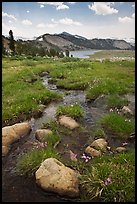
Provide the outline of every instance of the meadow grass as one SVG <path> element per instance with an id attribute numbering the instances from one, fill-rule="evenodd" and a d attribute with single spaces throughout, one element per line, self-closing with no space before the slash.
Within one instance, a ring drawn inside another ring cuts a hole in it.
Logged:
<path id="1" fill-rule="evenodd" d="M 109 113 L 104 116 L 100 119 L 100 123 L 102 126 L 104 130 L 104 131 L 108 131 L 115 135 L 116 137 L 123 138 L 127 139 L 132 132 L 134 132 L 135 128 L 135 121 L 132 119 L 128 119 L 124 116 L 117 114 L 119 113 L 114 113 L 112 112 L 110 113 Z"/>
<path id="2" fill-rule="evenodd" d="M 127 106 L 129 102 L 128 101 L 126 98 L 123 98 L 116 94 L 111 94 L 113 95 L 108 95 L 106 99 L 106 103 L 108 108 L 113 108 L 117 107 L 118 108 L 122 108 L 123 106 Z"/>
<path id="3" fill-rule="evenodd" d="M 98 59 L 103 58 L 108 59 L 114 57 L 135 57 L 135 52 L 131 50 L 104 50 L 97 52 L 91 55 L 90 56 L 91 59 L 93 59 L 100 58 Z"/>
<path id="4" fill-rule="evenodd" d="M 6 121 L 12 121 L 12 123 L 23 114 L 26 115 L 31 115 L 32 112 L 37 112 L 39 108 L 39 104 L 43 103 L 45 104 L 51 101 L 60 99 L 62 97 L 58 94 L 50 91 L 44 87 L 41 82 L 39 76 L 41 72 L 47 71 L 52 79 L 58 87 L 61 87 L 67 89 L 81 89 L 86 91 L 86 97 L 90 100 L 94 99 L 102 94 L 121 94 L 134 92 L 135 83 L 134 82 L 134 69 L 135 61 L 121 61 L 111 62 L 106 60 L 102 63 L 86 59 L 68 58 L 60 59 L 56 60 L 52 59 L 48 59 L 40 57 L 23 58 L 23 56 L 15 57 L 6 57 L 2 59 L 2 119 L 3 123 Z"/>
<path id="5" fill-rule="evenodd" d="M 46 159 L 51 157 L 59 159 L 60 158 L 59 154 L 55 148 L 56 145 L 60 140 L 61 139 L 59 134 L 58 134 L 54 131 L 53 133 L 48 136 L 45 137 L 45 141 L 42 142 L 37 144 L 37 146 L 32 148 L 31 150 L 25 153 L 19 157 L 18 157 L 16 166 L 16 170 L 19 175 L 25 175 L 32 176 L 39 167 L 42 162 Z"/>
<path id="6" fill-rule="evenodd" d="M 52 157 L 58 159 L 59 159 L 59 155 L 57 151 L 51 146 L 47 146 L 47 147 L 39 149 L 34 148 L 34 149 L 31 150 L 19 157 L 18 156 L 16 167 L 16 171 L 18 174 L 19 175 L 23 175 L 32 176 L 35 172 L 40 166 L 43 161 L 48 158 Z"/>
<path id="7" fill-rule="evenodd" d="M 56 111 L 56 116 L 59 117 L 61 115 L 66 115 L 71 117 L 75 119 L 79 119 L 83 117 L 84 113 L 84 112 L 82 108 L 79 104 L 73 104 L 71 105 L 59 106 Z"/>
<path id="8" fill-rule="evenodd" d="M 81 200 L 82 201 L 94 201 L 95 199 L 100 200 L 104 202 L 135 202 L 135 152 L 134 150 L 130 150 L 130 151 L 126 153 L 122 153 L 114 155 L 105 155 L 101 157 L 97 158 L 95 158 L 86 165 L 82 171 L 81 180 L 81 187 L 82 193 L 80 194 Z M 109 182 L 106 181 L 108 180 Z"/>

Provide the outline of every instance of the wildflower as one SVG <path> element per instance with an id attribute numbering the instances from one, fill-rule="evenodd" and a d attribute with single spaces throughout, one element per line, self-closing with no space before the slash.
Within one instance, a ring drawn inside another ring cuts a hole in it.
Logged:
<path id="1" fill-rule="evenodd" d="M 131 122 L 130 118 L 128 121 Z"/>
<path id="2" fill-rule="evenodd" d="M 108 177 L 105 182 L 106 187 L 110 182 L 111 181 L 109 177 Z"/>
<path id="3" fill-rule="evenodd" d="M 108 111 L 113 112 L 113 109 L 112 108 Z"/>
<path id="4" fill-rule="evenodd" d="M 122 145 L 122 146 L 126 146 L 128 143 L 127 142 L 123 142 Z"/>
<path id="5" fill-rule="evenodd" d="M 84 161 L 87 162 L 92 158 L 90 156 L 86 156 L 83 152 L 83 155 L 80 157 L 86 160 Z"/>
<path id="6" fill-rule="evenodd" d="M 76 161 L 77 161 L 77 157 L 76 159 L 77 155 L 78 154 L 73 153 L 70 149 L 70 156 L 71 160 Z"/>

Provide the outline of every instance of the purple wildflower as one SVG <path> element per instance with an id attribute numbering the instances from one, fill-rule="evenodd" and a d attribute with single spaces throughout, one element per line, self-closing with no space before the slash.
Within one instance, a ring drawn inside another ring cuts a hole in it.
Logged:
<path id="1" fill-rule="evenodd" d="M 122 145 L 122 146 L 126 146 L 128 143 L 127 142 L 123 142 Z"/>
<path id="2" fill-rule="evenodd" d="M 82 158 L 86 161 L 84 162 L 88 162 L 91 158 L 90 156 L 86 156 L 83 152 L 83 155 L 80 157 Z"/>
<path id="3" fill-rule="evenodd" d="M 111 181 L 109 177 L 108 177 L 105 182 L 106 187 L 110 182 Z"/>

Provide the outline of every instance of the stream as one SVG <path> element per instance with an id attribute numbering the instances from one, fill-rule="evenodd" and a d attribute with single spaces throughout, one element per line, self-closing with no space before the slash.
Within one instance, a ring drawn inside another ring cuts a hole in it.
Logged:
<path id="1" fill-rule="evenodd" d="M 15 169 L 16 163 L 17 158 L 22 154 L 23 154 L 32 147 L 32 145 L 35 140 L 35 130 L 42 128 L 43 124 L 51 120 L 56 120 L 56 109 L 61 105 L 68 105 L 77 103 L 81 105 L 84 110 L 84 117 L 82 121 L 82 126 L 86 129 L 85 133 L 76 137 L 78 142 L 77 146 L 73 146 L 72 149 L 79 151 L 79 155 L 83 150 L 82 145 L 86 145 L 88 141 L 91 130 L 96 126 L 96 121 L 106 113 L 105 107 L 101 106 L 99 102 L 99 105 L 97 105 L 96 101 L 93 103 L 87 101 L 84 91 L 74 90 L 67 91 L 67 94 L 65 94 L 66 90 L 56 88 L 56 85 L 48 83 L 49 77 L 47 76 L 40 77 L 44 86 L 53 91 L 58 92 L 63 94 L 63 100 L 59 102 L 52 102 L 45 108 L 43 113 L 41 117 L 36 119 L 32 117 L 29 122 L 31 126 L 32 130 L 28 135 L 16 142 L 12 144 L 12 146 L 8 154 L 2 161 L 2 202 L 70 202 L 79 201 L 79 199 L 69 199 L 61 197 L 56 194 L 43 191 L 35 182 L 35 178 L 30 178 L 23 176 L 18 176 Z M 113 145 L 117 146 L 121 144 L 121 141 L 111 138 L 109 142 L 110 142 L 109 146 Z M 129 100 L 132 107 L 135 106 L 135 97 L 127 95 L 128 100 Z M 130 147 L 134 147 L 134 142 L 130 142 Z M 61 149 L 61 147 L 58 148 Z"/>

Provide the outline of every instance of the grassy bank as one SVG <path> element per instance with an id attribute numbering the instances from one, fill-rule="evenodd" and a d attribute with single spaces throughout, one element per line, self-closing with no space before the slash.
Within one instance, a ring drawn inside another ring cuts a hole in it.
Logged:
<path id="1" fill-rule="evenodd" d="M 134 88 L 135 84 L 134 79 L 134 71 L 135 61 L 117 61 L 115 62 L 105 61 L 102 63 L 85 59 L 67 58 L 57 60 L 51 59 L 47 59 L 39 57 L 36 57 L 29 59 L 21 57 L 12 57 L 10 58 L 3 58 L 2 63 L 2 119 L 3 123 L 8 124 L 14 122 L 18 119 L 26 119 L 27 116 L 32 114 L 36 115 L 40 108 L 39 104 L 46 104 L 53 100 L 57 100 L 61 98 L 58 94 L 51 91 L 45 88 L 42 84 L 40 79 L 39 74 L 45 71 L 48 71 L 52 81 L 56 83 L 57 87 L 68 89 L 80 89 L 86 91 L 86 97 L 90 100 L 97 98 L 100 94 L 117 94 L 119 95 L 127 93 L 134 92 Z"/>
<path id="2" fill-rule="evenodd" d="M 103 59 L 118 58 L 125 58 L 123 57 L 130 58 L 135 58 L 135 52 L 131 50 L 104 50 L 97 52 L 92 55 L 90 55 L 90 58 L 93 59 Z"/>

